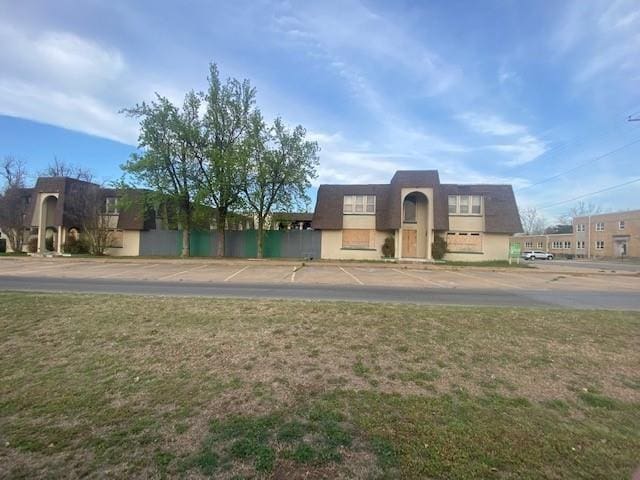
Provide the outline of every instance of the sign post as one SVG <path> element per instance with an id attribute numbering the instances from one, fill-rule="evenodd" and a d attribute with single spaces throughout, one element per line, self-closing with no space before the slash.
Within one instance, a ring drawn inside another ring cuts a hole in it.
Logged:
<path id="1" fill-rule="evenodd" d="M 519 264 L 520 263 L 521 251 L 521 245 L 518 243 L 512 243 L 509 247 L 509 265 L 513 264 L 512 263 L 512 261 L 515 257 L 517 263 Z"/>

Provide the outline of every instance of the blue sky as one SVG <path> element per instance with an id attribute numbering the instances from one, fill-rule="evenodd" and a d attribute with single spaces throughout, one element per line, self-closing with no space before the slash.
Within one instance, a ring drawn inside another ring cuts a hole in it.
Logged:
<path id="1" fill-rule="evenodd" d="M 636 1 L 459 1 L 405 2 L 349 1 L 296 2 L 290 1 L 179 2 L 108 0 L 66 1 L 0 0 L 0 155 L 11 154 L 25 159 L 34 173 L 56 157 L 91 168 L 101 181 L 119 178 L 119 168 L 137 143 L 137 125 L 117 111 L 151 97 L 155 90 L 179 102 L 188 88 L 205 89 L 208 62 L 218 62 L 222 75 L 250 79 L 258 91 L 258 102 L 267 119 L 280 115 L 291 125 L 302 124 L 322 147 L 318 183 L 386 183 L 396 169 L 438 169 L 445 183 L 513 183 L 520 205 L 543 207 L 640 177 L 640 142 L 551 181 L 536 183 L 640 139 L 640 122 L 626 122 L 627 116 L 640 113 L 640 4 Z M 640 182 L 587 199 L 610 209 L 640 208 Z M 549 221 L 576 202 L 570 202 L 543 210 Z"/>

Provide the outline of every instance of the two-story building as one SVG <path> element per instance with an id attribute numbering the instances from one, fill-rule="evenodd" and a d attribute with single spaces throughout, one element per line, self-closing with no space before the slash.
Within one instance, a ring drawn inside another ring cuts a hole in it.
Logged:
<path id="1" fill-rule="evenodd" d="M 322 259 L 381 259 L 384 239 L 391 238 L 395 247 L 395 259 L 432 260 L 432 243 L 438 235 L 446 239 L 448 250 L 445 259 L 478 261 L 508 259 L 509 237 L 522 229 L 511 185 L 475 185 L 441 184 L 438 172 L 434 170 L 418 171 L 397 171 L 388 184 L 350 185 L 323 185 L 319 186 L 312 224 L 313 229 L 322 230 L 321 255 Z"/>

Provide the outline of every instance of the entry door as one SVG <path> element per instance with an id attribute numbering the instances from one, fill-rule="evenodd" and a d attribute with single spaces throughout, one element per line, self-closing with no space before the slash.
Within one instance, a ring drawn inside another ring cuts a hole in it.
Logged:
<path id="1" fill-rule="evenodd" d="M 402 246 L 402 257 L 407 258 L 415 258 L 417 255 L 417 230 L 403 229 Z"/>

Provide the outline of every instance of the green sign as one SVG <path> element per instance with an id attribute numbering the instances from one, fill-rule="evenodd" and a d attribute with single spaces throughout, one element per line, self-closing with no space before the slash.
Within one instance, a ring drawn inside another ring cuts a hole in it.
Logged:
<path id="1" fill-rule="evenodd" d="M 510 257 L 519 257 L 521 253 L 521 245 L 518 243 L 513 243 L 515 244 L 510 244 L 510 248 L 509 253 Z"/>

